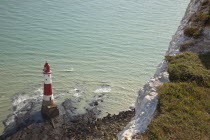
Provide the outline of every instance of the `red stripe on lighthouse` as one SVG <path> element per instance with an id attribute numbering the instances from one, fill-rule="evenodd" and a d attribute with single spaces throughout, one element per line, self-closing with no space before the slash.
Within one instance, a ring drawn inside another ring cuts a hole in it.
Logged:
<path id="1" fill-rule="evenodd" d="M 52 84 L 44 84 L 44 95 L 52 95 Z"/>

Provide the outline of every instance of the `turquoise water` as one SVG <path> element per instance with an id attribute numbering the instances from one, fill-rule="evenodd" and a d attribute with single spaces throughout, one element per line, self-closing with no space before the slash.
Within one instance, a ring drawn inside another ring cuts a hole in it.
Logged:
<path id="1" fill-rule="evenodd" d="M 45 61 L 48 61 L 51 66 L 53 73 L 53 87 L 55 94 L 65 93 L 62 99 L 58 99 L 58 103 L 62 102 L 66 97 L 80 96 L 86 100 L 90 100 L 96 95 L 105 94 L 104 101 L 100 106 L 104 114 L 109 113 L 116 113 L 123 110 L 127 110 L 130 106 L 134 104 L 138 91 L 149 78 L 154 74 L 156 67 L 164 57 L 164 55 L 172 36 L 176 30 L 183 16 L 189 0 L 144 0 L 135 0 L 131 1 L 125 0 L 105 0 L 101 1 L 95 0 L 84 1 L 60 0 L 41 0 L 37 1 L 31 0 L 1 0 L 0 3 L 0 113 L 0 122 L 11 112 L 11 98 L 17 93 L 33 94 L 37 90 L 41 89 L 43 76 L 42 71 Z M 3 129 L 1 124 L 0 130 Z"/>

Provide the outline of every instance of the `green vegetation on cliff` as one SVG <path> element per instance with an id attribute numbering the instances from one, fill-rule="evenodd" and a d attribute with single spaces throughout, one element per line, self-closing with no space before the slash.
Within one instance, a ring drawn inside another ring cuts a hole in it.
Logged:
<path id="1" fill-rule="evenodd" d="M 193 53 L 189 52 L 185 52 L 185 53 L 177 55 L 176 57 L 170 56 L 166 56 L 166 60 L 169 62 L 168 69 L 169 76 L 169 80 L 173 82 L 188 82 L 195 81 L 198 85 L 210 87 L 210 70 L 209 72 L 210 64 L 210 55 L 208 54 L 204 54 L 200 55 Z"/>
<path id="2" fill-rule="evenodd" d="M 191 26 L 187 27 L 184 31 L 184 34 L 189 37 L 192 37 L 197 38 L 201 33 L 201 29 L 197 26 Z"/>
<path id="3" fill-rule="evenodd" d="M 160 140 L 169 139 L 180 139 L 184 140 L 189 139 L 194 140 L 202 139 L 206 140 L 210 138 L 210 54 L 196 54 L 188 52 L 180 54 L 176 56 L 167 56 L 166 59 L 169 63 L 168 68 L 170 83 L 165 83 L 159 87 L 159 91 L 158 114 L 154 120 L 150 123 L 148 131 L 143 134 L 144 139 L 162 139 Z"/>

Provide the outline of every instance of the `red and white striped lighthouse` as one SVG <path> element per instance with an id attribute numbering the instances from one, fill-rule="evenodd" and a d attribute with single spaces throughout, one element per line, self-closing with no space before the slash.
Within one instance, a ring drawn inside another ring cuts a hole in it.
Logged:
<path id="1" fill-rule="evenodd" d="M 44 66 L 43 72 L 44 76 L 44 91 L 43 100 L 45 101 L 49 101 L 54 100 L 53 94 L 52 91 L 52 81 L 51 74 L 50 65 L 46 62 Z"/>
<path id="2" fill-rule="evenodd" d="M 52 90 L 52 81 L 51 74 L 50 65 L 46 62 L 44 66 L 43 72 L 44 76 L 44 92 L 41 112 L 44 118 L 53 118 L 59 115 L 59 111 L 57 105 L 55 104 Z"/>

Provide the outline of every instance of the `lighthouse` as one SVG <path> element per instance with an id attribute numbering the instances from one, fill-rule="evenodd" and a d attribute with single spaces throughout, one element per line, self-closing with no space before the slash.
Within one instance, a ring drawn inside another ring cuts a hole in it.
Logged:
<path id="1" fill-rule="evenodd" d="M 44 118 L 50 119 L 55 117 L 59 115 L 59 111 L 57 105 L 55 103 L 52 90 L 52 80 L 51 75 L 52 71 L 51 71 L 50 66 L 47 61 L 44 66 L 43 72 L 44 76 L 44 84 L 43 99 L 41 112 Z"/>

